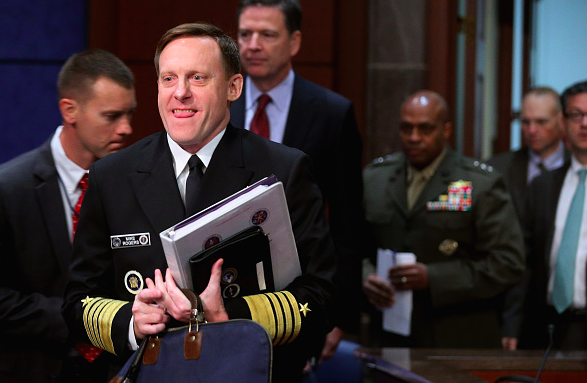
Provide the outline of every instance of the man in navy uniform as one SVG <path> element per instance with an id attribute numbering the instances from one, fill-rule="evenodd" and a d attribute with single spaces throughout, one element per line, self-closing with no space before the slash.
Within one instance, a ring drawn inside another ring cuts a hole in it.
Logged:
<path id="1" fill-rule="evenodd" d="M 235 298 L 224 305 L 220 293 L 221 259 L 213 265 L 209 287 L 203 291 L 196 291 L 201 297 L 206 318 L 210 322 L 239 318 L 249 318 L 262 324 L 274 339 L 273 380 L 281 382 L 300 382 L 305 362 L 315 343 L 332 328 L 329 317 L 336 290 L 332 282 L 335 266 L 334 253 L 323 209 L 320 192 L 312 177 L 309 158 L 302 152 L 264 139 L 246 130 L 234 128 L 229 124 L 231 103 L 240 96 L 243 82 L 237 44 L 220 30 L 208 24 L 193 23 L 180 25 L 167 31 L 158 44 L 155 57 L 158 89 L 158 107 L 165 131 L 150 136 L 128 148 L 95 164 L 90 171 L 89 187 L 84 201 L 70 269 L 71 279 L 66 288 L 64 315 L 71 330 L 76 336 L 119 356 L 123 356 L 136 347 L 139 340 L 163 330 L 172 319 L 187 323 L 191 312 L 191 304 L 174 283 L 169 271 L 162 273 L 167 267 L 159 233 L 189 216 L 272 174 L 283 182 L 302 271 L 283 291 Z M 111 239 L 122 237 L 148 237 L 137 246 L 111 246 Z M 199 175 L 199 186 L 193 190 L 190 185 L 194 172 Z M 98 307 L 100 315 L 91 315 Z"/>

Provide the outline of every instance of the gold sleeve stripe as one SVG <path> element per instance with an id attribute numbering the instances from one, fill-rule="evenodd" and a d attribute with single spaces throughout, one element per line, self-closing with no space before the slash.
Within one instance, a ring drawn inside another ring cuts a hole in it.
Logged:
<path id="1" fill-rule="evenodd" d="M 281 306 L 277 297 L 278 293 L 267 293 L 263 295 L 265 295 L 269 301 L 273 314 L 275 318 L 276 325 L 275 336 L 273 339 L 273 344 L 276 345 L 282 344 L 284 333 L 287 327 L 288 327 L 284 317 L 284 310 L 282 306 Z"/>
<path id="2" fill-rule="evenodd" d="M 284 294 L 288 301 L 291 312 L 293 316 L 293 330 L 291 334 L 291 338 L 287 342 L 291 342 L 296 339 L 300 332 L 302 327 L 302 319 L 299 308 L 298 309 L 299 304 L 295 298 L 290 292 L 284 291 Z"/>
<path id="3" fill-rule="evenodd" d="M 98 297 L 96 298 L 86 298 L 83 305 L 84 309 L 83 318 L 85 327 L 88 337 L 93 345 L 101 348 L 115 355 L 112 337 L 112 324 L 115 316 L 121 307 L 129 303 L 123 301 L 108 299 Z"/>
<path id="4" fill-rule="evenodd" d="M 297 302 L 292 293 L 285 291 L 263 294 L 243 297 L 249 306 L 252 320 L 257 322 L 263 326 L 268 332 L 272 339 L 274 345 L 279 345 L 291 342 L 296 338 L 301 330 L 302 323 L 300 314 L 297 308 Z"/>
<path id="5" fill-rule="evenodd" d="M 275 295 L 279 296 L 278 297 L 285 316 L 286 321 L 291 324 L 289 327 L 289 331 L 283 334 L 283 339 L 282 344 L 288 343 L 295 339 L 299 334 L 302 323 L 302 321 L 298 310 L 291 310 L 295 307 L 296 309 L 297 303 L 295 299 L 291 293 L 287 291 Z M 295 317 L 297 313 L 298 318 Z"/>
<path id="6" fill-rule="evenodd" d="M 251 313 L 251 319 L 256 322 L 262 325 L 268 332 L 271 339 L 275 339 L 276 333 L 275 317 L 272 312 L 268 312 L 267 305 L 270 304 L 267 299 L 264 295 L 253 295 L 251 296 L 245 296 L 244 298 L 248 305 Z"/>
<path id="7" fill-rule="evenodd" d="M 96 311 L 100 310 L 102 305 L 105 303 L 102 299 L 97 299 L 95 298 L 89 302 L 89 306 L 86 306 L 84 310 L 84 323 L 88 337 L 93 344 L 98 347 L 104 348 L 102 344 L 100 344 L 99 338 L 99 334 L 95 330 L 93 326 L 89 326 L 88 324 L 93 323 L 97 316 Z"/>

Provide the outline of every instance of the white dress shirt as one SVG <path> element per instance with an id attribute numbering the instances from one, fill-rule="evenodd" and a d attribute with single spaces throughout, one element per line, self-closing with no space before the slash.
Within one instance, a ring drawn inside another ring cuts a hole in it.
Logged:
<path id="1" fill-rule="evenodd" d="M 192 154 L 186 151 L 182 148 L 167 134 L 167 139 L 172 155 L 175 174 L 179 190 L 185 206 L 186 181 L 189 174 L 189 169 L 188 162 L 192 155 Z M 211 160 L 211 158 L 218 144 L 225 133 L 226 129 L 224 129 L 207 144 L 196 153 L 199 158 L 202 162 L 204 166 L 202 170 L 204 174 Z"/>
<path id="2" fill-rule="evenodd" d="M 52 137 L 50 145 L 52 155 L 57 171 L 59 180 L 59 184 L 69 236 L 72 240 L 72 217 L 76 205 L 81 194 L 81 190 L 78 186 L 80 180 L 88 171 L 80 167 L 67 157 L 60 140 L 60 136 L 63 126 L 59 126 Z"/>
<path id="3" fill-rule="evenodd" d="M 295 76 L 293 70 L 290 70 L 289 74 L 284 80 L 271 90 L 264 93 L 270 96 L 271 100 L 265 108 L 266 113 L 269 121 L 270 133 L 270 140 L 276 142 L 281 143 L 283 139 L 293 92 L 293 88 Z M 245 128 L 250 131 L 250 124 L 256 111 L 258 103 L 258 98 L 263 94 L 254 84 L 248 75 L 246 78 L 245 103 Z"/>
<path id="4" fill-rule="evenodd" d="M 554 273 L 556 266 L 556 262 L 565 224 L 570 206 L 579 180 L 578 171 L 587 167 L 580 164 L 573 156 L 570 167 L 565 177 L 558 202 L 555 223 L 555 228 L 552 245 L 550 253 L 550 268 L 548 286 L 548 302 L 552 305 L 552 293 L 554 281 Z M 587 202 L 583 207 L 583 211 L 581 227 L 575 265 L 574 290 L 573 302 L 572 307 L 576 309 L 582 309 L 586 307 L 586 278 L 587 256 Z"/>

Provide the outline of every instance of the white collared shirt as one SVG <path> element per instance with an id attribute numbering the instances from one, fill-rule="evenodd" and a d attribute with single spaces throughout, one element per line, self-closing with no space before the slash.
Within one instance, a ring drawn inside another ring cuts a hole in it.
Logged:
<path id="1" fill-rule="evenodd" d="M 579 180 L 578 171 L 587 167 L 580 164 L 573 156 L 571 160 L 571 164 L 564 180 L 558 202 L 556 216 L 554 233 L 550 255 L 550 269 L 548 285 L 548 303 L 553 304 L 551 299 L 554 281 L 554 273 L 556 266 L 556 262 L 565 224 L 570 206 Z M 575 265 L 574 290 L 573 302 L 572 307 L 578 309 L 582 309 L 586 307 L 586 279 L 587 253 L 587 198 L 583 208 L 583 213 Z"/>
<path id="2" fill-rule="evenodd" d="M 60 140 L 60 136 L 64 126 L 59 126 L 52 137 L 50 144 L 52 156 L 56 167 L 59 179 L 59 184 L 67 225 L 68 232 L 71 240 L 72 238 L 72 217 L 76 205 L 81 194 L 81 190 L 78 186 L 80 180 L 88 171 L 82 168 L 69 159 L 66 155 Z"/>
<path id="3" fill-rule="evenodd" d="M 271 100 L 265 108 L 266 113 L 269 121 L 270 131 L 270 140 L 281 143 L 283 139 L 293 92 L 293 88 L 295 76 L 294 72 L 290 69 L 288 76 L 274 88 L 267 92 L 261 92 L 254 84 L 248 75 L 246 78 L 245 103 L 245 128 L 250 131 L 250 124 L 256 111 L 258 103 L 258 99 L 262 94 L 266 94 L 270 96 Z"/>
<path id="4" fill-rule="evenodd" d="M 178 186 L 182 199 L 185 205 L 186 183 L 189 172 L 188 162 L 192 155 L 192 154 L 186 151 L 182 148 L 167 134 L 167 139 L 172 155 L 175 174 Z M 202 162 L 204 166 L 202 170 L 204 174 L 209 164 L 213 154 L 224 134 L 226 130 L 226 127 L 207 144 L 196 153 Z"/>

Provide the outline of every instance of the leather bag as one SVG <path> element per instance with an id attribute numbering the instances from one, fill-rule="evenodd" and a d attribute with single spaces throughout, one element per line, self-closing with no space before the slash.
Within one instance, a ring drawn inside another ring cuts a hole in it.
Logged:
<path id="1" fill-rule="evenodd" d="M 258 323 L 245 319 L 228 320 L 230 321 L 198 324 L 169 329 L 157 336 L 146 338 L 117 375 L 109 383 L 163 383 L 167 382 L 180 383 L 186 382 L 197 383 L 255 382 L 264 383 L 271 383 L 272 345 L 267 331 Z"/>

